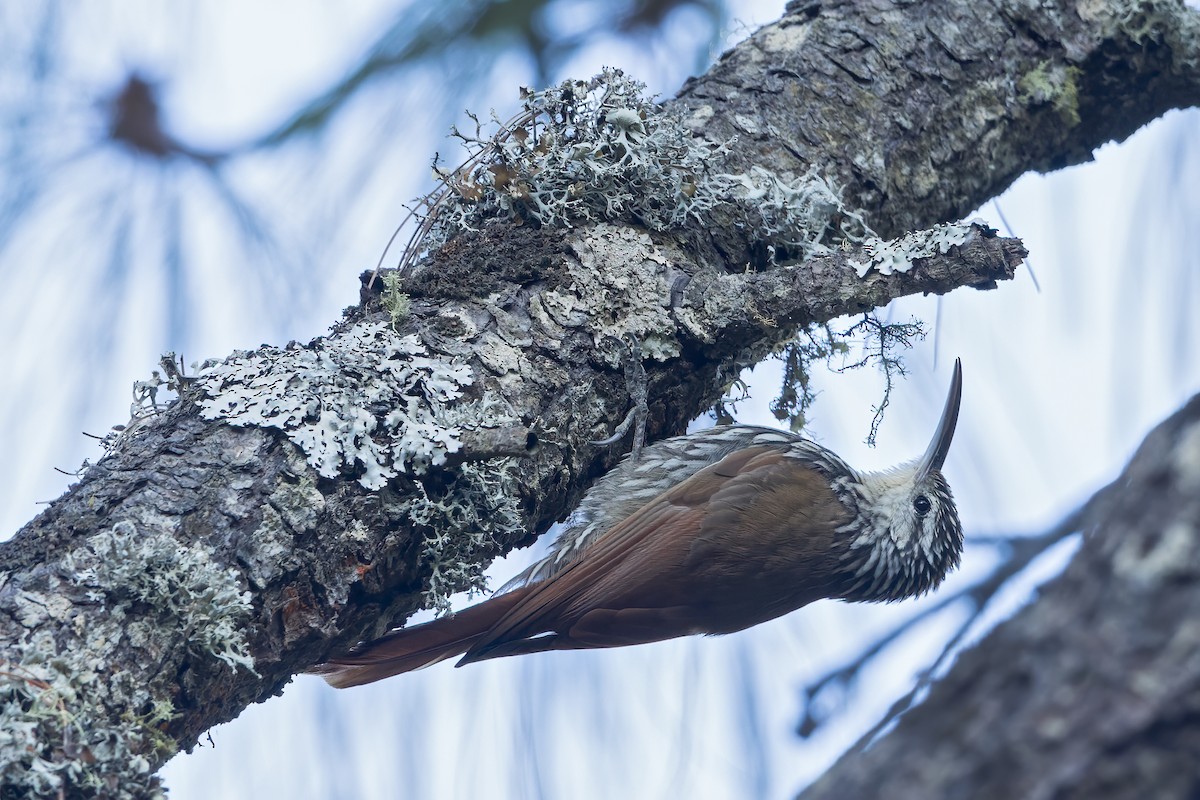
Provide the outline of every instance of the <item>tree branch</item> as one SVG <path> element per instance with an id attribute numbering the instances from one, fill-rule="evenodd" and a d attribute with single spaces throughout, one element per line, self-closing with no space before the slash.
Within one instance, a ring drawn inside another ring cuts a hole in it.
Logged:
<path id="1" fill-rule="evenodd" d="M 792 0 L 784 17 L 726 53 L 710 71 L 686 83 L 677 100 L 688 109 L 694 130 L 716 141 L 739 135 L 731 172 L 755 163 L 801 174 L 813 163 L 843 188 L 851 206 L 863 209 L 872 227 L 886 237 L 963 216 L 1004 190 L 1025 171 L 1048 171 L 1089 160 L 1095 147 L 1123 138 L 1171 108 L 1195 106 L 1200 95 L 1200 14 L 1178 1 L 1093 3 L 1073 0 L 1034 4 L 1015 0 L 900 2 L 877 0 Z M 729 253 L 750 247 L 729 230 L 713 234 Z"/>
<path id="2" fill-rule="evenodd" d="M 0 687 L 13 700 L 5 728 L 26 731 L 10 762 L 17 771 L 58 770 L 79 794 L 97 780 L 152 792 L 151 771 L 209 727 L 280 690 L 293 673 L 382 631 L 418 606 L 478 581 L 482 564 L 545 530 L 619 454 L 592 448 L 624 417 L 630 400 L 623 377 L 630 333 L 641 342 L 648 386 L 648 436 L 671 436 L 719 398 L 730 381 L 803 326 L 885 303 L 896 296 L 1006 280 L 1025 253 L 1019 243 L 970 225 L 930 231 L 881 253 L 852 251 L 778 267 L 733 215 L 704 229 L 664 233 L 600 223 L 562 230 L 495 225 L 453 239 L 405 283 L 405 314 L 381 308 L 378 283 L 327 338 L 235 355 L 182 389 L 182 401 L 135 427 L 66 494 L 0 549 Z M 1033 13 L 1000 6 L 957 31 L 947 22 L 982 13 L 947 2 L 909 5 L 878 3 L 795 4 L 786 18 L 735 49 L 677 100 L 695 131 L 721 143 L 740 130 L 727 170 L 803 174 L 814 164 L 837 178 L 877 231 L 927 225 L 977 206 L 1023 171 L 1080 158 L 1114 132 L 1127 132 L 1195 93 L 1190 14 L 1174 3 L 1142 4 L 1082 17 L 1067 3 Z M 1122 110 L 1121 122 L 1104 122 L 1113 107 Z"/>

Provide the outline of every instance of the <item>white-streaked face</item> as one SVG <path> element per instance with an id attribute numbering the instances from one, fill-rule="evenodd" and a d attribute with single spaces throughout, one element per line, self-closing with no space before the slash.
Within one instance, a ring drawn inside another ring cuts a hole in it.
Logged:
<path id="1" fill-rule="evenodd" d="M 878 530 L 885 531 L 898 549 L 907 550 L 920 545 L 924 550 L 933 537 L 934 505 L 937 501 L 933 494 L 931 485 L 917 484 L 919 462 L 915 460 L 881 472 L 863 475 L 864 494 L 869 502 L 867 511 Z M 922 484 L 932 483 L 926 479 Z"/>
<path id="2" fill-rule="evenodd" d="M 885 471 L 863 475 L 858 485 L 860 521 L 850 546 L 854 558 L 851 568 L 854 575 L 852 599 L 894 600 L 923 593 L 938 584 L 950 568 L 957 564 L 961 548 L 961 530 L 949 488 L 938 470 L 922 475 L 920 460 L 914 460 Z"/>

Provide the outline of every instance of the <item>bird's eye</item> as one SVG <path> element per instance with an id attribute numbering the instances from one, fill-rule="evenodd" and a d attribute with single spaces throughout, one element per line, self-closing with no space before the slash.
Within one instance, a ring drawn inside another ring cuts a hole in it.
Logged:
<path id="1" fill-rule="evenodd" d="M 913 507 L 918 517 L 924 517 L 931 510 L 931 503 L 928 498 L 923 495 L 918 495 L 913 501 Z"/>

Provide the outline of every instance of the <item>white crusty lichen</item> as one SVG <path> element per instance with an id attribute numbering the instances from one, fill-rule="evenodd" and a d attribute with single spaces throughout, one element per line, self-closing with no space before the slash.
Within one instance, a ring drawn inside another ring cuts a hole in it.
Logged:
<path id="1" fill-rule="evenodd" d="M 132 603 L 143 603 L 182 630 L 192 655 L 213 657 L 235 669 L 240 666 L 254 673 L 253 662 L 243 628 L 251 613 L 250 593 L 241 589 L 239 571 L 216 564 L 200 544 L 185 545 L 164 530 L 138 530 L 131 521 L 121 521 L 110 530 L 89 537 L 85 546 L 65 556 L 64 563 L 70 571 L 72 582 L 84 588 L 90 601 L 107 603 L 110 618 L 123 617 Z"/>
<path id="2" fill-rule="evenodd" d="M 596 355 L 616 368 L 628 359 L 628 347 L 620 344 L 630 334 L 640 340 L 640 353 L 645 358 L 663 361 L 679 355 L 676 326 L 668 307 L 670 291 L 667 281 L 668 262 L 645 232 L 600 223 L 578 237 L 573 246 L 581 268 L 572 272 L 558 287 L 545 290 L 530 300 L 530 313 L 545 329 L 580 327 L 591 333 Z"/>
<path id="3" fill-rule="evenodd" d="M 223 361 L 203 366 L 196 380 L 205 395 L 200 402 L 202 416 L 240 426 L 277 427 L 305 453 L 308 462 L 321 476 L 333 478 L 342 470 L 360 473 L 358 480 L 367 489 L 378 489 L 401 473 L 424 474 L 429 467 L 444 464 L 447 455 L 460 450 L 460 429 L 444 422 L 444 412 L 473 381 L 470 367 L 430 356 L 415 334 L 400 337 L 387 322 L 361 323 L 347 333 L 317 340 L 306 346 L 293 343 L 286 348 L 264 347 L 254 352 L 238 352 Z"/>
<path id="4" fill-rule="evenodd" d="M 843 204 L 838 189 L 814 168 L 801 175 L 778 174 L 757 166 L 742 174 L 725 170 L 726 157 L 737 141 L 714 142 L 694 134 L 692 123 L 678 111 L 665 109 L 645 94 L 645 85 L 612 68 L 587 81 L 571 80 L 542 91 L 522 90 L 523 110 L 506 122 L 494 120 L 499 131 L 488 138 L 479 123 L 473 135 L 454 130 L 471 155 L 453 171 L 434 167 L 444 186 L 423 202 L 429 211 L 401 261 L 401 273 L 424 253 L 435 250 L 463 230 L 478 230 L 494 218 L 566 229 L 580 223 L 608 222 L 639 225 L 657 231 L 736 225 L 774 252 L 782 250 L 792 259 L 808 257 L 841 240 L 859 241 L 870 233 L 863 218 Z"/>
<path id="5" fill-rule="evenodd" d="M 864 248 L 871 256 L 865 261 L 853 260 L 849 263 L 855 268 L 860 279 L 873 269 L 884 275 L 907 272 L 912 269 L 917 259 L 929 258 L 946 253 L 954 246 L 961 246 L 969 241 L 975 229 L 971 223 L 949 223 L 936 225 L 928 229 L 910 232 L 891 240 L 872 239 L 865 243 Z"/>

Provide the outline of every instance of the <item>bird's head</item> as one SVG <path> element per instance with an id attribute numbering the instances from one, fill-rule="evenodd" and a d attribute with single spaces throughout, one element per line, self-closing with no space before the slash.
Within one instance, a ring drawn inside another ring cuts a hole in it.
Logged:
<path id="1" fill-rule="evenodd" d="M 959 563 L 963 542 L 962 528 L 952 494 L 941 470 L 955 430 L 961 398 L 961 365 L 956 362 L 952 383 L 939 426 L 923 457 L 882 472 L 864 474 L 844 482 L 841 491 L 850 496 L 859 513 L 843 531 L 846 550 L 841 557 L 846 574 L 842 598 L 857 601 L 893 601 L 920 595 L 933 588 Z"/>

